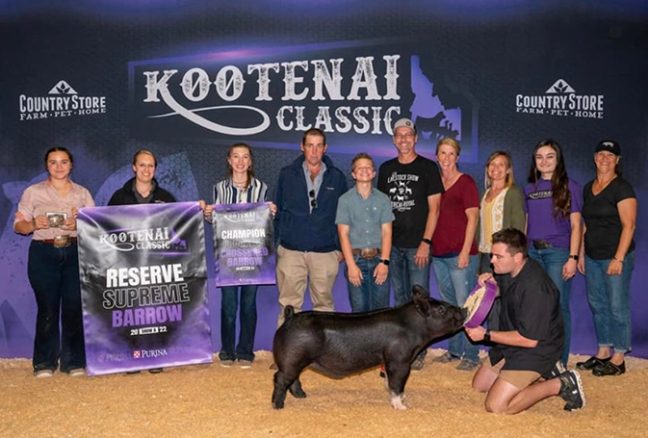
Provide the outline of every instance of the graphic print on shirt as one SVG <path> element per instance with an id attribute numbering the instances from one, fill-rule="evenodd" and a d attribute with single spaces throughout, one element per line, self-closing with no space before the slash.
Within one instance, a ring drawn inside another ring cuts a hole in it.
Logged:
<path id="1" fill-rule="evenodd" d="M 389 187 L 388 194 L 394 211 L 402 212 L 411 210 L 416 205 L 414 196 L 413 195 L 413 187 L 409 184 L 418 182 L 420 176 L 411 174 L 398 174 L 397 172 L 393 172 L 387 181 Z"/>
<path id="2" fill-rule="evenodd" d="M 533 200 L 552 198 L 552 190 L 537 190 L 539 191 L 535 191 L 528 194 L 528 199 Z"/>

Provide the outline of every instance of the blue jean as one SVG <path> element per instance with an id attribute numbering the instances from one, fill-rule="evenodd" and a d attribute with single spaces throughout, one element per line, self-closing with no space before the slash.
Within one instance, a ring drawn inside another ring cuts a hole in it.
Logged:
<path id="1" fill-rule="evenodd" d="M 380 257 L 375 257 L 371 259 L 366 259 L 359 256 L 354 257 L 356 264 L 360 270 L 363 278 L 360 286 L 355 286 L 348 281 L 348 267 L 346 273 L 349 298 L 352 312 L 363 312 L 385 308 L 389 307 L 389 278 L 381 285 L 377 285 L 373 276 L 374 270 L 380 263 Z"/>
<path id="2" fill-rule="evenodd" d="M 60 365 L 60 371 L 67 372 L 76 368 L 84 368 L 86 363 L 83 332 L 77 244 L 73 244 L 65 248 L 56 248 L 50 244 L 32 241 L 29 249 L 28 268 L 28 277 L 36 299 L 37 307 L 36 330 L 34 342 L 33 364 L 34 372 L 45 369 L 54 370 Z"/>
<path id="3" fill-rule="evenodd" d="M 254 361 L 254 355 L 253 351 L 257 319 L 256 299 L 257 285 L 245 285 L 243 286 L 227 286 L 221 288 L 222 297 L 221 304 L 221 350 L 218 357 L 222 360 L 241 360 Z M 239 287 L 240 289 L 240 324 L 239 341 L 235 348 L 236 326 L 237 309 L 239 306 Z"/>
<path id="4" fill-rule="evenodd" d="M 625 353 L 631 350 L 631 321 L 630 298 L 630 282 L 635 259 L 634 251 L 626 255 L 623 264 L 622 274 L 615 276 L 607 275 L 607 269 L 611 259 L 595 260 L 585 256 L 585 267 L 588 301 L 592 311 L 596 334 L 599 347 L 605 347 L 614 348 L 615 352 Z"/>
<path id="5" fill-rule="evenodd" d="M 429 264 L 426 264 L 423 268 L 419 268 L 415 262 L 415 255 L 418 248 L 402 248 L 392 247 L 390 259 L 390 275 L 394 296 L 394 306 L 396 307 L 412 301 L 412 286 L 417 284 L 423 287 L 427 290 L 429 289 Z"/>
<path id="6" fill-rule="evenodd" d="M 475 286 L 477 281 L 477 272 L 479 265 L 479 255 L 474 255 L 469 257 L 469 265 L 465 268 L 461 269 L 457 268 L 458 256 L 445 258 L 437 257 L 433 257 L 432 263 L 435 273 L 441 297 L 445 301 L 459 307 L 463 306 L 470 293 Z M 463 358 L 470 361 L 478 362 L 479 347 L 471 343 L 464 331 L 462 331 L 449 338 L 448 351 L 452 356 Z"/>
<path id="7" fill-rule="evenodd" d="M 562 277 L 562 270 L 569 257 L 569 249 L 553 247 L 544 249 L 535 249 L 533 245 L 529 245 L 528 253 L 530 257 L 537 261 L 543 268 L 558 289 L 560 298 L 559 299 L 564 327 L 564 341 L 561 361 L 566 365 L 568 361 L 570 349 L 571 329 L 570 295 L 571 287 L 571 279 L 565 281 Z"/>

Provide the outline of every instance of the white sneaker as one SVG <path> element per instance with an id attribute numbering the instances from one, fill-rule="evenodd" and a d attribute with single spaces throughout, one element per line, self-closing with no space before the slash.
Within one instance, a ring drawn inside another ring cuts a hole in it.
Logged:
<path id="1" fill-rule="evenodd" d="M 73 368 L 75 369 L 71 369 L 68 373 L 70 377 L 76 377 L 85 376 L 86 374 L 85 369 L 83 368 Z"/>
<path id="2" fill-rule="evenodd" d="M 49 369 L 43 369 L 34 372 L 34 376 L 37 378 L 49 378 L 53 376 L 53 371 Z"/>
<path id="3" fill-rule="evenodd" d="M 252 361 L 244 360 L 238 360 L 239 365 L 241 369 L 248 369 L 252 368 Z"/>

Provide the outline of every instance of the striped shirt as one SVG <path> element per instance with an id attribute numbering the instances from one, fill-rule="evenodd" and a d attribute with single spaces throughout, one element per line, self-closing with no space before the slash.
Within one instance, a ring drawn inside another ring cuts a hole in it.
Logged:
<path id="1" fill-rule="evenodd" d="M 214 186 L 213 193 L 214 204 L 226 204 L 249 203 L 263 202 L 267 200 L 267 185 L 256 178 L 252 178 L 251 184 L 248 186 L 247 190 L 241 190 L 234 185 L 231 178 L 221 181 Z"/>

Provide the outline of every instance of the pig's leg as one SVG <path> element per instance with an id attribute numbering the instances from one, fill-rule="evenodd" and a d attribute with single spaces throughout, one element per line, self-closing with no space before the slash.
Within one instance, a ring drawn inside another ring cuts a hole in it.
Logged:
<path id="1" fill-rule="evenodd" d="M 274 375 L 274 388 L 272 396 L 272 402 L 273 408 L 278 409 L 282 409 L 284 406 L 287 388 L 291 383 L 281 371 L 277 371 Z"/>
<path id="2" fill-rule="evenodd" d="M 306 398 L 307 396 L 305 392 L 303 390 L 298 376 L 289 387 L 288 389 L 293 396 L 297 398 Z"/>
<path id="3" fill-rule="evenodd" d="M 397 364 L 392 364 L 387 366 L 388 386 L 390 393 L 390 400 L 392 407 L 399 410 L 403 410 L 408 408 L 403 402 L 404 394 L 404 388 L 410 373 L 410 367 L 408 363 L 401 363 Z"/>

